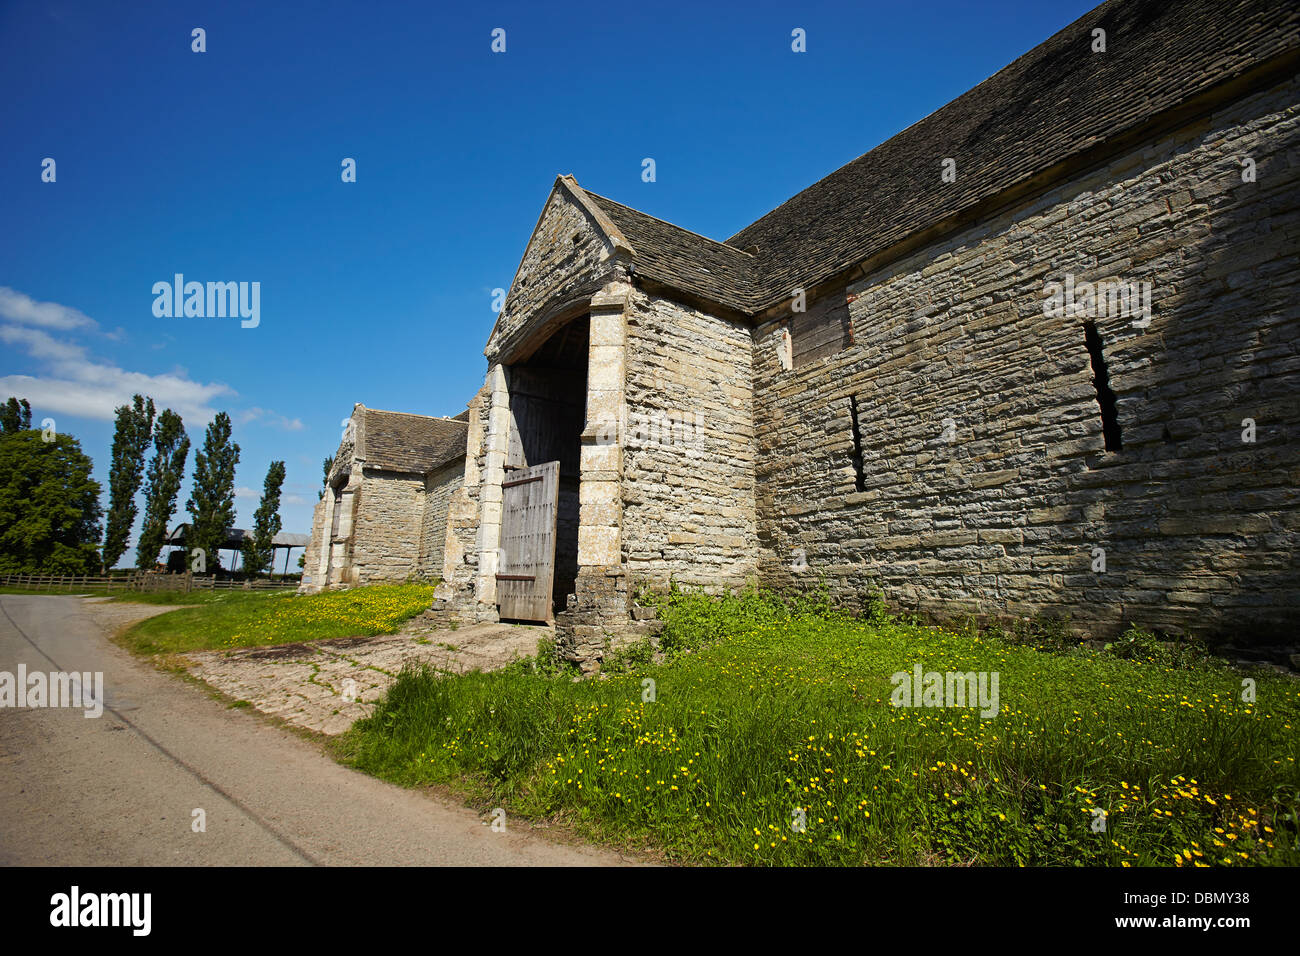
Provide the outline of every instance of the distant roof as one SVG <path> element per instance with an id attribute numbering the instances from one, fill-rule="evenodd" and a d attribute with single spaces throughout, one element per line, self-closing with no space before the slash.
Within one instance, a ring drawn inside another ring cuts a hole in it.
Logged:
<path id="1" fill-rule="evenodd" d="M 364 416 L 359 439 L 363 447 L 357 449 L 355 456 L 365 461 L 367 467 L 424 474 L 464 457 L 466 450 L 468 424 L 464 420 L 425 416 L 367 408 L 361 405 Z"/>
<path id="2" fill-rule="evenodd" d="M 1270 0 L 1108 0 L 963 95 L 798 194 L 721 244 L 594 194 L 586 194 L 617 227 L 633 250 L 634 271 L 747 313 L 758 312 L 803 288 L 807 289 L 980 202 L 1027 181 L 1075 155 L 1135 129 L 1188 99 L 1266 62 L 1300 49 L 1300 5 Z M 1093 28 L 1106 30 L 1106 53 L 1092 53 Z M 941 181 L 941 160 L 956 160 L 956 182 Z"/>

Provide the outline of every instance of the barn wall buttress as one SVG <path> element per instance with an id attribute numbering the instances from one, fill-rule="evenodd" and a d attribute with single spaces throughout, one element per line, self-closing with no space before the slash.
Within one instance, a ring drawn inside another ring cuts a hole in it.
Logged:
<path id="1" fill-rule="evenodd" d="M 628 317 L 623 480 L 623 553 L 630 577 L 666 586 L 670 577 L 680 582 L 720 587 L 740 585 L 757 574 L 757 547 L 754 481 L 753 338 L 749 326 L 724 320 L 667 299 L 636 292 Z"/>

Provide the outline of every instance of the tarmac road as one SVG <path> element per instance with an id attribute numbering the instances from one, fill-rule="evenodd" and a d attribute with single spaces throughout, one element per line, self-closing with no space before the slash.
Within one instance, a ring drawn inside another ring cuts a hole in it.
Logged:
<path id="1" fill-rule="evenodd" d="M 0 671 L 15 675 L 22 663 L 29 672 L 104 672 L 103 716 L 90 718 L 77 708 L 0 707 L 0 865 L 615 865 L 629 861 L 603 849 L 553 844 L 507 818 L 505 832 L 494 832 L 473 811 L 426 794 L 403 789 L 340 766 L 313 744 L 240 709 L 232 709 L 197 688 L 136 658 L 109 641 L 81 599 L 74 597 L 0 595 Z M 193 832 L 194 809 L 205 810 L 206 832 Z"/>

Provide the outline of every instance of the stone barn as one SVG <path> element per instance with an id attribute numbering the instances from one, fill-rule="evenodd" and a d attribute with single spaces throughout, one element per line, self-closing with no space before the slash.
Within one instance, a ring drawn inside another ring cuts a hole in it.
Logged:
<path id="1" fill-rule="evenodd" d="M 1291 642 L 1300 604 L 1300 84 L 1300 16 L 1291 4 L 1250 0 L 1114 0 L 1095 9 L 962 96 L 800 193 L 722 243 L 587 191 L 568 175 L 555 180 L 487 345 L 487 381 L 469 406 L 464 480 L 451 499 L 439 609 L 464 619 L 557 620 L 560 647 L 588 667 L 637 630 L 630 601 L 641 584 L 788 585 L 821 581 L 848 603 L 877 587 L 894 607 L 948 617 L 1069 616 L 1078 630 L 1103 637 L 1135 622 L 1162 630 Z"/>
<path id="2" fill-rule="evenodd" d="M 463 479 L 467 430 L 466 413 L 452 419 L 370 409 L 358 403 L 349 419 L 321 499 L 314 511 L 312 531 L 306 552 L 301 592 L 319 591 L 322 587 L 437 578 L 442 573 L 449 501 Z"/>

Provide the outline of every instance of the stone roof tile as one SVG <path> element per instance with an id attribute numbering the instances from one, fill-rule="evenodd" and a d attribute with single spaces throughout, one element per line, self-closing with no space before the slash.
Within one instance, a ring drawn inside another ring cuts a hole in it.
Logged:
<path id="1" fill-rule="evenodd" d="M 367 467 L 421 474 L 426 474 L 465 456 L 468 424 L 464 421 L 366 408 L 362 406 L 364 410 L 361 435 L 364 446 L 355 456 L 364 460 Z"/>
<path id="2" fill-rule="evenodd" d="M 627 237 L 635 251 L 634 266 L 638 273 L 743 311 L 750 311 L 754 259 L 751 255 L 735 247 L 704 237 L 591 192 L 584 191 Z"/>

